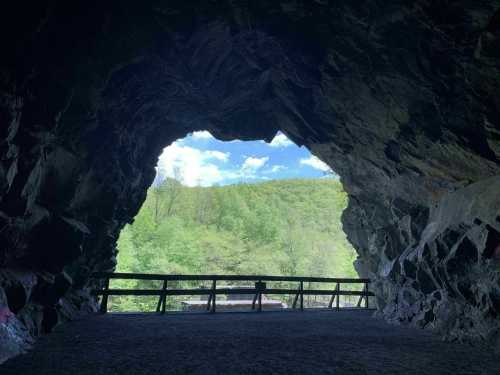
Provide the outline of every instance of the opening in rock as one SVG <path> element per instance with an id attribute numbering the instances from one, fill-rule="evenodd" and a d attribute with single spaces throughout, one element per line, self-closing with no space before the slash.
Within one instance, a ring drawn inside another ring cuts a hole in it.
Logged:
<path id="1" fill-rule="evenodd" d="M 353 266 L 356 254 L 343 232 L 340 217 L 347 204 L 347 197 L 337 176 L 330 167 L 313 155 L 304 147 L 298 147 L 280 131 L 269 144 L 263 141 L 219 141 L 206 131 L 199 131 L 175 142 L 164 149 L 158 160 L 157 174 L 143 205 L 133 222 L 122 230 L 118 243 L 118 272 L 176 274 L 305 276 L 358 278 Z M 116 311 L 155 311 L 158 297 L 115 297 L 109 304 L 110 309 Z M 116 287 L 137 288 L 161 288 L 161 282 L 121 281 L 112 281 Z M 305 297 L 305 307 L 327 307 L 331 296 L 310 296 Z M 201 298 L 180 296 L 168 300 L 167 309 L 186 309 L 186 302 Z M 270 300 L 281 302 L 275 306 L 288 307 L 293 304 L 293 295 L 285 296 L 265 296 Z M 195 282 L 169 282 L 169 286 L 210 288 L 210 283 Z M 341 305 L 357 304 L 356 296 L 342 296 Z M 272 286 L 283 288 L 297 288 L 294 283 L 278 282 Z M 230 282 L 227 287 L 247 287 L 249 282 Z M 334 285 L 307 285 L 313 288 L 335 288 Z M 205 302 L 208 295 L 200 299 Z"/>

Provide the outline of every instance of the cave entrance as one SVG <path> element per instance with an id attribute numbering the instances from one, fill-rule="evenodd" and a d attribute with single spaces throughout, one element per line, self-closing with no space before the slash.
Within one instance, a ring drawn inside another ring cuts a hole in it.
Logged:
<path id="1" fill-rule="evenodd" d="M 251 141 L 233 140 L 226 143 L 215 138 L 207 131 L 196 131 L 164 148 L 158 159 L 155 179 L 148 191 L 146 199 L 132 223 L 125 226 L 119 235 L 117 272 L 195 275 L 257 275 L 335 277 L 356 278 L 357 274 L 353 266 L 356 254 L 342 230 L 341 215 L 347 204 L 347 197 L 337 175 L 329 166 L 313 155 L 304 147 L 299 147 L 280 131 L 269 143 L 261 140 Z M 116 297 L 108 302 L 110 311 L 154 311 L 158 297 Z M 117 288 L 161 288 L 159 281 L 112 280 Z M 185 309 L 187 300 L 194 306 L 193 300 L 205 300 L 209 296 L 188 298 L 181 296 L 169 298 L 167 305 L 168 310 Z M 328 307 L 330 296 L 308 296 L 304 300 L 306 307 Z M 291 307 L 294 296 L 268 296 L 268 306 Z M 209 288 L 211 283 L 179 281 L 168 286 Z M 353 296 L 342 296 L 342 306 L 355 305 L 357 301 Z M 278 282 L 280 288 L 296 288 L 295 283 Z M 248 283 L 231 282 L 225 287 L 246 287 Z M 330 288 L 334 290 L 335 285 L 317 284 L 318 289 Z M 317 285 L 308 285 L 309 290 Z"/>

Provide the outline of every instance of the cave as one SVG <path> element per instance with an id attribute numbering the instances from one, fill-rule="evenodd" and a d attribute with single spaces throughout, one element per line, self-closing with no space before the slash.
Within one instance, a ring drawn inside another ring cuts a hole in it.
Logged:
<path id="1" fill-rule="evenodd" d="M 194 131 L 205 129 L 221 140 L 271 140 L 279 130 L 330 165 L 339 175 L 350 202 L 343 216 L 343 228 L 357 252 L 356 270 L 373 281 L 378 313 L 390 321 L 438 329 L 446 339 L 481 339 L 500 346 L 499 267 L 491 249 L 500 229 L 500 1 L 305 0 L 269 1 L 153 1 L 17 2 L 1 13 L 2 58 L 0 68 L 0 312 L 9 309 L 9 331 L 0 313 L 0 360 L 16 353 L 56 324 L 96 310 L 89 277 L 94 272 L 115 269 L 116 241 L 122 227 L 136 215 L 155 176 L 154 163 L 163 146 Z"/>

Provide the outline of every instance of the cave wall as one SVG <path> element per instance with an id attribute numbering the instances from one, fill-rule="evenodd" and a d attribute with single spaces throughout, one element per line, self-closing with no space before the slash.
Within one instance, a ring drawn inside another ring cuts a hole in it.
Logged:
<path id="1" fill-rule="evenodd" d="M 344 229 L 359 255 L 356 266 L 360 274 L 373 279 L 379 313 L 391 321 L 438 328 L 448 338 L 500 340 L 500 286 L 499 282 L 500 238 L 500 0 L 424 1 L 387 0 L 383 1 L 192 1 L 39 2 L 34 4 L 20 2 L 4 13 L 0 32 L 5 58 L 0 63 L 0 362 L 25 348 L 35 336 L 49 331 L 57 323 L 96 309 L 88 290 L 88 278 L 91 272 L 114 269 L 118 231 L 135 216 L 155 175 L 154 166 L 162 148 L 191 131 L 205 129 L 220 139 L 271 139 L 279 129 L 299 145 L 305 145 L 339 174 L 350 201 L 343 217 Z"/>

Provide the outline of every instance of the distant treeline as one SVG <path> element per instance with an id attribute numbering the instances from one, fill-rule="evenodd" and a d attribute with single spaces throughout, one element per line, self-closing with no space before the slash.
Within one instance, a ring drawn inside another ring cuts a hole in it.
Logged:
<path id="1" fill-rule="evenodd" d="M 340 217 L 347 203 L 347 197 L 340 183 L 333 179 L 311 179 L 281 180 L 255 184 L 242 184 L 218 187 L 185 187 L 175 180 L 168 178 L 159 185 L 149 189 L 146 201 L 132 224 L 125 227 L 121 233 L 118 243 L 118 272 L 129 272 L 192 274 L 241 274 L 294 275 L 344 277 L 357 277 L 352 265 L 356 255 L 342 229 Z M 124 300 L 115 300 L 114 309 L 138 310 L 152 308 L 154 301 L 144 302 L 144 297 Z M 120 287 L 136 287 L 133 281 L 121 281 Z"/>

